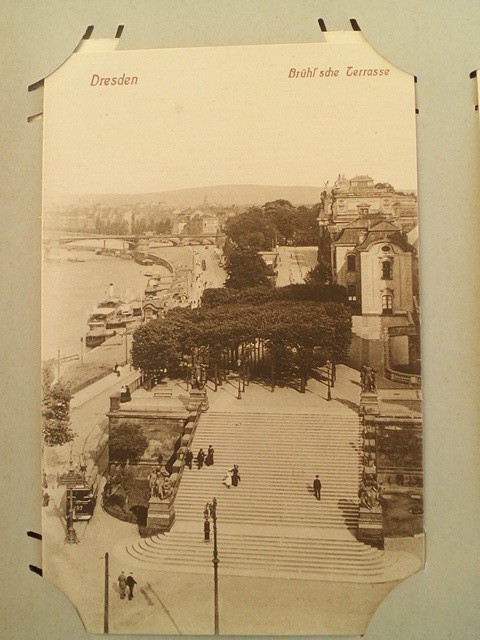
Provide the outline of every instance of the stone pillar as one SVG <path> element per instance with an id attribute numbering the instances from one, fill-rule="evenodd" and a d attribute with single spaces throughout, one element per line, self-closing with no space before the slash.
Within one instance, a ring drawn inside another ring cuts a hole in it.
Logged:
<path id="1" fill-rule="evenodd" d="M 174 523 L 175 516 L 173 496 L 169 498 L 162 500 L 158 497 L 153 496 L 149 499 L 149 503 L 147 519 L 147 523 L 148 535 L 153 535 L 162 532 L 169 531 Z"/>
<path id="2" fill-rule="evenodd" d="M 360 395 L 360 404 L 359 415 L 379 415 L 380 413 L 377 393 L 373 392 L 362 391 Z"/>
<path id="3" fill-rule="evenodd" d="M 120 408 L 120 393 L 117 393 L 110 396 L 110 411 L 118 411 Z"/>
<path id="4" fill-rule="evenodd" d="M 359 522 L 357 535 L 357 539 L 360 541 L 380 549 L 384 549 L 383 520 L 383 515 L 381 506 L 370 508 L 360 505 L 359 516 Z"/>
<path id="5" fill-rule="evenodd" d="M 207 411 L 209 407 L 207 391 L 204 387 L 203 389 L 192 389 L 190 392 L 189 402 L 187 407 L 188 411 L 196 411 L 200 408 L 201 412 Z"/>

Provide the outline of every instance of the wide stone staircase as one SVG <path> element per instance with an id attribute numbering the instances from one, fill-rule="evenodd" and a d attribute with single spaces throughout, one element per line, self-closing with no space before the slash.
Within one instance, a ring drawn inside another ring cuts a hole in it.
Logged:
<path id="1" fill-rule="evenodd" d="M 203 536 L 203 512 L 206 503 L 217 497 L 219 570 L 226 575 L 277 577 L 362 582 L 381 582 L 397 579 L 402 554 L 387 554 L 357 541 L 355 535 L 358 519 L 358 492 L 361 469 L 361 429 L 358 416 L 351 412 L 341 414 L 299 413 L 235 413 L 211 411 L 201 416 L 193 442 L 194 455 L 201 446 L 205 451 L 211 443 L 215 450 L 215 464 L 209 467 L 185 469 L 175 503 L 176 521 L 169 533 L 131 542 L 123 547 L 130 563 L 140 563 L 144 569 L 204 573 L 212 573 L 212 542 L 205 542 Z M 238 464 L 241 480 L 238 486 L 227 488 L 222 482 L 225 472 Z M 322 501 L 315 500 L 312 484 L 316 473 L 322 482 Z"/>

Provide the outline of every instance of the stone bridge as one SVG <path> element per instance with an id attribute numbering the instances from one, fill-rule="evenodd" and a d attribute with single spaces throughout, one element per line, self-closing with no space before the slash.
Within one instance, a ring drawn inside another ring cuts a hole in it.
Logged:
<path id="1" fill-rule="evenodd" d="M 82 234 L 53 238 L 44 238 L 44 245 L 64 245 L 73 244 L 78 241 L 99 240 L 121 240 L 127 243 L 131 249 L 136 249 L 143 244 L 148 245 L 156 243 L 168 243 L 172 246 L 207 245 L 212 245 L 216 244 L 217 238 L 217 234 L 209 235 L 176 235 L 170 234 L 147 237 L 143 235 L 119 235 Z"/>

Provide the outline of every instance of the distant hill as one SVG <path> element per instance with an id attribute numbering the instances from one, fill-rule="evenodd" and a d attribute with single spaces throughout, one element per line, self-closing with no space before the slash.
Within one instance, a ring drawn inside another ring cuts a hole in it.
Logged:
<path id="1" fill-rule="evenodd" d="M 310 205 L 320 201 L 321 188 L 309 186 L 288 186 L 252 185 L 223 185 L 192 188 L 144 194 L 98 194 L 66 195 L 56 198 L 56 205 L 61 206 L 75 205 L 84 206 L 89 206 L 97 204 L 112 206 L 143 204 L 156 204 L 161 203 L 167 206 L 180 208 L 200 206 L 206 197 L 209 204 L 229 205 L 259 205 L 278 199 L 285 199 L 297 206 L 302 204 Z"/>

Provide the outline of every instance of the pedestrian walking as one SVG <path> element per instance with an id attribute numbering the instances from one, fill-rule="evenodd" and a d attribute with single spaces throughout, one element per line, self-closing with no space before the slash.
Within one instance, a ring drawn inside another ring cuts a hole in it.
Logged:
<path id="1" fill-rule="evenodd" d="M 129 600 L 133 599 L 133 595 L 134 587 L 137 583 L 134 578 L 132 573 L 130 572 L 128 577 L 126 579 L 126 586 L 127 584 L 129 590 L 128 597 Z"/>
<path id="2" fill-rule="evenodd" d="M 236 487 L 241 479 L 239 473 L 239 469 L 237 465 L 234 465 L 233 469 L 231 470 L 232 478 L 232 485 Z"/>
<path id="3" fill-rule="evenodd" d="M 228 470 L 225 476 L 222 481 L 223 485 L 224 484 L 229 490 L 232 485 L 232 470 Z"/>
<path id="4" fill-rule="evenodd" d="M 314 480 L 313 483 L 314 494 L 317 500 L 321 501 L 321 487 L 322 487 L 319 475 L 316 475 Z"/>
<path id="5" fill-rule="evenodd" d="M 202 448 L 201 448 L 198 453 L 197 456 L 197 463 L 198 469 L 201 469 L 204 463 L 205 458 L 205 454 Z"/>
<path id="6" fill-rule="evenodd" d="M 192 468 L 193 454 L 191 450 L 189 449 L 187 449 L 185 456 L 185 463 L 191 471 Z"/>
<path id="7" fill-rule="evenodd" d="M 208 466 L 212 466 L 214 463 L 214 450 L 212 446 L 213 445 L 209 445 L 206 458 L 205 459 L 205 465 Z"/>
<path id="8" fill-rule="evenodd" d="M 118 578 L 118 581 L 120 593 L 120 599 L 124 599 L 126 594 L 127 580 L 127 579 L 123 570 Z"/>

